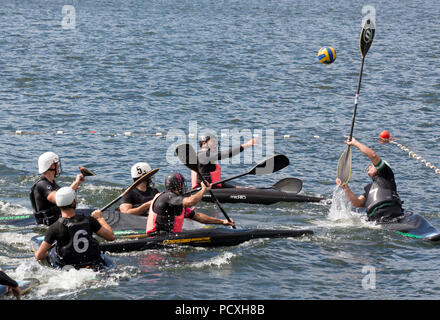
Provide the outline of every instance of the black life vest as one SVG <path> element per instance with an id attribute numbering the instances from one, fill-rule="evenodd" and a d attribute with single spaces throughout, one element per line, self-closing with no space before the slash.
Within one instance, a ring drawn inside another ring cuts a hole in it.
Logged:
<path id="1" fill-rule="evenodd" d="M 36 186 L 41 179 L 41 177 L 31 188 L 29 195 L 30 200 L 32 207 L 35 220 L 36 220 L 37 224 L 44 224 L 48 226 L 52 224 L 56 221 L 61 217 L 61 212 L 59 208 L 54 204 L 49 208 L 42 210 L 38 210 L 38 206 L 36 202 L 35 195 L 35 190 Z"/>
<path id="2" fill-rule="evenodd" d="M 100 250 L 98 241 L 92 236 L 92 231 L 91 231 L 88 217 L 78 214 L 74 220 L 63 218 L 58 219 L 67 229 L 70 237 L 70 241 L 62 247 L 57 247 L 57 253 L 60 259 L 61 265 L 72 265 L 77 268 L 79 268 L 98 263 L 100 259 Z"/>
<path id="3" fill-rule="evenodd" d="M 367 214 L 371 213 L 378 207 L 386 203 L 393 204 L 401 206 L 401 201 L 396 191 L 393 190 L 389 181 L 381 177 L 377 177 L 372 183 L 368 192 L 365 204 Z"/>

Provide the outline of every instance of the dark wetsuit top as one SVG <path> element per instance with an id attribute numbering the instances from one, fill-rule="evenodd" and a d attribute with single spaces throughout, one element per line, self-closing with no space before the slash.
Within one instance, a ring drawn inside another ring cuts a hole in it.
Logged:
<path id="1" fill-rule="evenodd" d="M 59 219 L 49 227 L 44 239 L 47 243 L 52 244 L 57 241 L 57 247 L 62 247 L 66 245 L 70 242 L 70 236 L 69 232 L 63 223 Z M 100 230 L 101 224 L 93 217 L 89 216 L 84 218 L 89 219 L 90 230 L 95 233 Z M 75 220 L 79 217 L 76 215 L 68 220 Z"/>
<path id="2" fill-rule="evenodd" d="M 14 287 L 14 288 L 18 286 L 18 283 L 14 280 L 10 278 L 7 274 L 0 270 L 0 285 L 4 285 Z"/>
<path id="3" fill-rule="evenodd" d="M 205 148 L 198 152 L 198 157 L 200 165 L 199 168 L 200 172 L 203 177 L 207 182 L 212 183 L 211 178 L 211 172 L 216 171 L 216 162 L 225 159 L 230 158 L 238 154 L 245 149 L 241 146 L 233 147 L 228 150 L 220 151 L 214 153 L 209 149 Z M 235 188 L 234 184 L 227 183 L 223 183 L 221 188 Z M 201 182 L 199 177 L 197 177 L 197 183 L 199 187 Z M 213 188 L 218 188 L 218 185 L 214 185 Z"/>
<path id="4" fill-rule="evenodd" d="M 36 210 L 39 211 L 49 209 L 53 207 L 56 207 L 56 204 L 55 204 L 46 199 L 52 191 L 56 191 L 60 188 L 56 182 L 55 183 L 55 179 L 52 184 L 46 177 L 42 176 L 41 176 L 39 181 L 36 184 L 34 190 L 34 195 L 36 206 Z"/>
<path id="5" fill-rule="evenodd" d="M 51 182 L 45 177 L 41 176 L 39 180 L 32 186 L 30 196 L 31 203 L 34 211 L 34 215 L 37 223 L 49 225 L 56 221 L 61 215 L 61 211 L 54 203 L 50 202 L 47 198 L 51 192 L 56 191 L 60 188 L 55 181 Z"/>
<path id="6" fill-rule="evenodd" d="M 183 207 L 182 203 L 185 196 L 180 196 L 170 191 L 166 191 L 158 197 L 154 203 L 153 207 L 153 211 L 160 215 L 172 215 L 174 216 L 182 214 Z M 195 212 L 192 210 L 190 214 L 185 214 L 185 218 L 193 218 Z"/>
<path id="7" fill-rule="evenodd" d="M 160 192 L 156 188 L 148 187 L 147 186 L 146 192 L 142 191 L 137 188 L 135 188 L 132 190 L 122 198 L 121 203 L 127 203 L 131 204 L 134 208 L 136 208 L 149 201 L 153 199 L 155 195 Z M 141 215 L 146 216 L 148 215 L 148 209 L 146 212 Z"/>
<path id="8" fill-rule="evenodd" d="M 171 232 L 173 226 L 174 216 L 178 216 L 182 214 L 183 207 L 182 203 L 184 198 L 185 197 L 177 195 L 171 191 L 167 191 L 157 197 L 157 198 L 153 204 L 152 210 L 157 214 L 156 221 L 156 231 L 160 231 Z M 195 210 L 185 210 L 184 218 L 192 219 L 195 214 Z"/>
<path id="9" fill-rule="evenodd" d="M 364 192 L 363 196 L 367 199 L 371 188 L 374 182 L 376 182 L 380 185 L 384 186 L 392 191 L 396 199 L 400 203 L 393 202 L 385 202 L 379 205 L 372 210 L 368 215 L 370 220 L 378 220 L 382 218 L 394 218 L 399 216 L 403 214 L 403 210 L 401 206 L 401 202 L 399 197 L 397 193 L 397 188 L 393 171 L 385 161 L 382 160 L 375 166 L 378 171 L 378 175 L 373 178 L 373 182 L 364 187 Z"/>

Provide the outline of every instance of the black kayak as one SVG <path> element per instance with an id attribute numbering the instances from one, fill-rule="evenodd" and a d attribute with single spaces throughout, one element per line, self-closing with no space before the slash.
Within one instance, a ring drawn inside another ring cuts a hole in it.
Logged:
<path id="1" fill-rule="evenodd" d="M 56 248 L 54 247 L 49 250 L 46 259 L 39 261 L 40 264 L 51 267 L 57 269 L 66 269 L 66 267 L 74 267 L 72 266 L 66 266 L 62 265 L 58 256 L 56 253 Z M 100 257 L 100 261 L 92 265 L 88 266 L 82 266 L 82 268 L 89 268 L 95 271 L 107 271 L 115 267 L 113 261 L 105 255 L 101 253 Z M 44 236 L 35 236 L 31 238 L 31 251 L 36 252 L 39 248 L 44 239 Z"/>
<path id="2" fill-rule="evenodd" d="M 139 239 L 127 241 L 118 241 L 101 243 L 100 247 L 103 252 L 111 252 L 118 253 L 122 252 L 139 251 L 150 249 L 159 249 L 178 245 L 198 247 L 209 247 L 234 246 L 253 239 L 264 238 L 287 238 L 313 234 L 312 230 L 284 230 L 262 229 L 241 229 L 219 228 L 206 228 L 194 230 L 184 231 L 180 233 L 171 233 L 163 234 L 153 237 L 147 237 Z"/>
<path id="3" fill-rule="evenodd" d="M 400 217 L 396 218 L 388 222 L 378 222 L 377 224 L 381 226 L 383 229 L 395 232 L 401 235 L 412 238 L 417 239 L 433 241 L 440 241 L 440 231 L 436 228 L 422 216 L 415 213 L 409 212 Z"/>
<path id="4" fill-rule="evenodd" d="M 285 192 L 273 189 L 233 188 L 220 188 L 211 190 L 220 203 L 242 203 L 263 204 L 267 205 L 279 202 L 318 202 L 326 199 L 322 197 L 309 196 L 302 194 Z M 214 202 L 214 201 L 210 194 L 208 193 L 203 195 L 203 200 L 209 202 Z"/>

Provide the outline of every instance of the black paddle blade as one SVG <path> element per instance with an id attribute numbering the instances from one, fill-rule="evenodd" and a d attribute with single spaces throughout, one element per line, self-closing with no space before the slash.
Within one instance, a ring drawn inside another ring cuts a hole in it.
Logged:
<path id="1" fill-rule="evenodd" d="M 375 27 L 374 23 L 371 19 L 367 19 L 364 23 L 361 33 L 360 40 L 360 48 L 361 54 L 363 58 L 365 57 L 373 41 L 375 33 Z"/>
<path id="2" fill-rule="evenodd" d="M 191 145 L 186 143 L 187 144 L 182 144 L 176 147 L 175 152 L 180 161 L 187 167 L 192 170 L 199 172 L 199 162 L 196 151 L 194 149 Z"/>
<path id="3" fill-rule="evenodd" d="M 287 157 L 283 155 L 276 155 L 260 163 L 253 168 L 249 173 L 249 174 L 260 175 L 268 174 L 276 172 L 280 170 L 289 165 L 289 161 Z"/>
<path id="4" fill-rule="evenodd" d="M 348 146 L 344 152 L 343 152 L 338 161 L 337 172 L 337 176 L 341 181 L 341 185 L 346 185 L 349 181 L 351 176 L 352 160 L 352 152 L 350 146 Z"/>
<path id="5" fill-rule="evenodd" d="M 82 176 L 95 176 L 95 173 L 92 171 L 84 167 L 80 166 L 79 167 L 80 172 L 84 175 Z"/>
<path id="6" fill-rule="evenodd" d="M 302 180 L 301 180 L 297 178 L 286 178 L 279 181 L 274 185 L 273 184 L 272 188 L 283 192 L 296 194 L 300 192 L 302 188 L 303 184 Z"/>

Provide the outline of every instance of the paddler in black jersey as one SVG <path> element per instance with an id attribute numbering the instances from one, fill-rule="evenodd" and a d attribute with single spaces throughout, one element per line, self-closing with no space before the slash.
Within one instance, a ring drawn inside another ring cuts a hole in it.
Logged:
<path id="1" fill-rule="evenodd" d="M 61 213 L 56 204 L 55 198 L 56 192 L 60 187 L 54 179 L 62 173 L 61 165 L 61 161 L 58 155 L 52 152 L 46 152 L 41 155 L 38 160 L 38 170 L 41 175 L 39 179 L 31 188 L 30 199 L 37 224 L 41 224 L 50 225 L 56 221 L 60 217 Z M 81 183 L 85 181 L 85 178 L 83 174 L 78 174 L 74 182 L 70 186 L 73 190 L 77 190 Z"/>
<path id="2" fill-rule="evenodd" d="M 385 222 L 403 215 L 402 202 L 397 193 L 397 189 L 393 172 L 390 166 L 377 155 L 374 151 L 352 137 L 352 141 L 346 141 L 346 144 L 356 147 L 373 162 L 366 169 L 367 174 L 371 177 L 372 181 L 364 189 L 365 193 L 358 197 L 353 193 L 347 185 L 342 186 L 340 179 L 336 179 L 336 183 L 344 190 L 346 195 L 354 207 L 365 207 L 369 220 L 374 221 Z"/>
<path id="3" fill-rule="evenodd" d="M 101 210 L 94 210 L 89 218 L 89 216 L 75 214 L 76 202 L 76 193 L 71 187 L 63 187 L 58 190 L 56 194 L 56 203 L 61 212 L 61 217 L 49 227 L 44 239 L 35 255 L 36 260 L 42 260 L 47 256 L 52 244 L 56 242 L 56 257 L 61 266 L 70 265 L 78 269 L 85 267 L 96 268 L 100 262 L 100 250 L 98 241 L 93 236 L 93 232 L 108 241 L 113 241 L 115 237 L 112 229 L 104 219 Z"/>
<path id="4" fill-rule="evenodd" d="M 121 203 L 119 210 L 124 213 L 129 214 L 147 216 L 148 214 L 150 205 L 154 196 L 160 191 L 150 185 L 152 181 L 151 177 L 143 181 L 127 194 L 122 198 Z M 131 176 L 133 179 L 133 181 L 137 181 L 138 178 L 152 170 L 148 163 L 144 162 L 139 162 L 132 166 L 131 171 Z"/>
<path id="5" fill-rule="evenodd" d="M 171 173 L 166 177 L 165 182 L 166 192 L 157 194 L 154 198 L 149 210 L 149 212 L 146 229 L 146 233 L 153 236 L 162 233 L 177 233 L 182 231 L 184 220 L 186 218 L 194 220 L 204 224 L 217 224 L 235 226 L 234 220 L 229 221 L 225 219 L 220 219 L 203 214 L 191 208 L 201 201 L 203 194 L 211 189 L 210 185 L 208 186 L 203 183 L 200 191 L 188 197 L 183 196 L 186 190 L 185 181 L 184 177 L 179 173 Z"/>
<path id="6" fill-rule="evenodd" d="M 224 159 L 230 158 L 240 153 L 250 146 L 256 145 L 258 139 L 252 139 L 241 145 L 222 151 L 218 151 L 218 142 L 216 136 L 212 134 L 204 134 L 199 137 L 199 145 L 201 149 L 198 153 L 198 157 L 200 165 L 199 169 L 200 173 L 207 182 L 212 183 L 221 181 L 221 167 L 217 162 Z M 200 186 L 200 178 L 195 171 L 191 171 L 192 190 Z M 239 186 L 235 186 L 229 183 L 225 183 L 221 184 L 212 185 L 213 188 L 236 188 Z"/>

